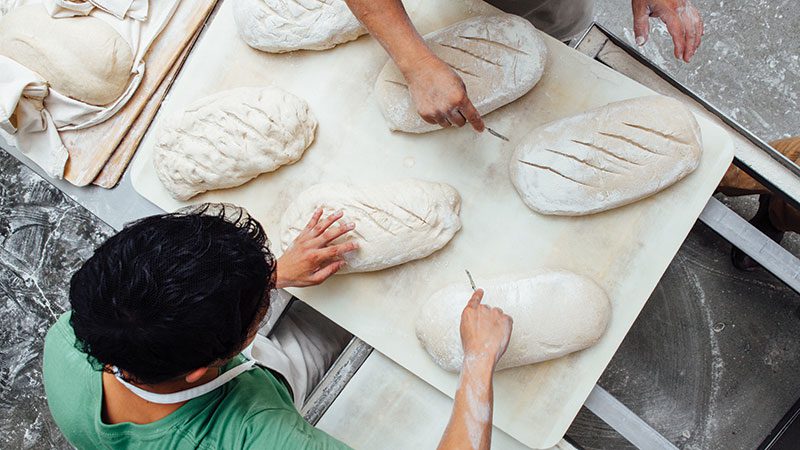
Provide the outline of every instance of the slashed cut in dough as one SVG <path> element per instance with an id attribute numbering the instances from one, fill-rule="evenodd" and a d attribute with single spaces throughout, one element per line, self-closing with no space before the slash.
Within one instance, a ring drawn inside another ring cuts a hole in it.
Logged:
<path id="1" fill-rule="evenodd" d="M 241 38 L 251 47 L 265 52 L 280 53 L 298 50 L 325 50 L 339 44 L 353 40 L 366 33 L 365 29 L 350 11 L 344 0 L 234 0 L 233 7 L 234 18 Z"/>
<path id="2" fill-rule="evenodd" d="M 15 8 L 0 19 L 0 54 L 14 60 L 37 73 L 54 89 L 62 94 L 85 103 L 96 105 L 105 105 L 114 101 L 125 91 L 129 82 L 133 63 L 133 53 L 131 47 L 120 34 L 104 21 L 91 16 L 53 19 L 42 4 L 32 4 Z"/>
<path id="3" fill-rule="evenodd" d="M 664 96 L 648 96 L 614 103 L 541 126 L 528 134 L 517 148 L 511 161 L 510 172 L 513 183 L 524 202 L 533 210 L 543 214 L 578 216 L 604 211 L 631 203 L 661 191 L 686 176 L 697 168 L 702 154 L 701 132 L 694 115 L 678 101 Z"/>
<path id="4" fill-rule="evenodd" d="M 336 243 L 352 239 L 359 243 L 359 249 L 345 256 L 347 264 L 339 273 L 375 271 L 423 258 L 444 247 L 461 227 L 459 215 L 461 200 L 457 191 L 447 184 L 408 179 L 387 184 L 357 187 L 342 183 L 316 184 L 300 194 L 284 213 L 281 222 L 281 237 L 283 249 L 287 248 L 304 228 L 316 209 L 322 207 L 326 216 L 340 210 L 344 212 L 344 221 L 355 223 L 356 228 Z"/>
<path id="5" fill-rule="evenodd" d="M 513 328 L 507 350 L 498 362 L 497 371 L 557 358 L 592 346 L 600 339 L 606 329 L 611 311 L 610 302 L 604 290 L 589 278 L 565 270 L 543 270 L 523 279 L 501 280 L 479 283 L 485 292 L 482 303 L 500 308 L 513 319 Z M 463 352 L 460 335 L 460 316 L 472 292 L 468 284 L 462 282 L 444 288 L 431 296 L 421 309 L 416 321 L 416 331 L 418 338 L 437 365 L 450 372 L 458 372 L 462 369 Z"/>
<path id="6" fill-rule="evenodd" d="M 154 154 L 154 164 L 158 177 L 175 199 L 185 200 L 205 191 L 239 186 L 263 173 L 275 171 L 280 167 L 298 161 L 314 139 L 317 122 L 305 101 L 276 87 L 243 87 L 220 92 L 198 100 L 168 120 L 158 136 Z"/>
<path id="7" fill-rule="evenodd" d="M 469 97 L 480 114 L 485 115 L 517 99 L 532 89 L 542 76 L 547 57 L 547 49 L 541 35 L 530 22 L 517 16 L 509 14 L 474 17 L 426 35 L 425 40 L 434 53 L 452 68 L 461 78 L 465 84 Z M 440 129 L 438 125 L 427 124 L 418 114 L 403 76 L 395 64 L 390 60 L 379 74 L 375 87 L 376 97 L 390 129 L 416 133 L 422 133 Z"/>

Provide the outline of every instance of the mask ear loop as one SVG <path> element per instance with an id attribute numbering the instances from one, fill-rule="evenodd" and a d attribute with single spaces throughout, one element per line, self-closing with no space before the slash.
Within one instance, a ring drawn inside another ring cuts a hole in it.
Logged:
<path id="1" fill-rule="evenodd" d="M 233 379 L 239 375 L 253 368 L 255 364 L 254 359 L 248 358 L 246 362 L 240 364 L 220 375 L 216 378 L 204 384 L 188 389 L 168 394 L 161 394 L 148 391 L 133 385 L 124 380 L 119 370 L 116 366 L 112 366 L 112 370 L 118 381 L 130 391 L 139 397 L 150 402 L 160 404 L 172 404 L 184 402 L 206 394 L 220 387 Z"/>

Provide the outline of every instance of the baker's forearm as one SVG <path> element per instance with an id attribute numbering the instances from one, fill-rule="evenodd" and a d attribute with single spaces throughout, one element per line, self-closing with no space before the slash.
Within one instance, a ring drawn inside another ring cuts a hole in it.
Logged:
<path id="1" fill-rule="evenodd" d="M 404 74 L 416 66 L 419 61 L 429 58 L 433 55 L 413 25 L 400 0 L 345 0 L 354 14 L 369 31 L 372 36 L 377 39 Z"/>
<path id="2" fill-rule="evenodd" d="M 489 450 L 491 442 L 493 404 L 493 390 L 492 385 L 494 366 L 494 361 L 465 357 L 459 387 L 456 393 L 452 415 L 438 448 L 439 450 L 468 448 L 472 449 Z"/>

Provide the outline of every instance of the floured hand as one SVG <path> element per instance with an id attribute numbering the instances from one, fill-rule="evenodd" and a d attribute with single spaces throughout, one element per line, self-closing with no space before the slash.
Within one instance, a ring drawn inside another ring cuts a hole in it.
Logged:
<path id="1" fill-rule="evenodd" d="M 632 0 L 634 23 L 634 30 L 637 45 L 643 45 L 648 41 L 650 27 L 649 22 L 650 17 L 658 17 L 665 23 L 674 43 L 674 54 L 676 58 L 689 62 L 694 55 L 701 42 L 701 38 L 704 33 L 703 21 L 698 11 L 689 0 Z"/>
<path id="2" fill-rule="evenodd" d="M 345 266 L 344 255 L 359 248 L 357 243 L 351 241 L 340 244 L 331 244 L 335 240 L 353 230 L 356 226 L 351 223 L 332 227 L 344 215 L 341 211 L 322 219 L 323 210 L 317 209 L 304 229 L 287 249 L 277 262 L 277 288 L 296 287 L 306 287 L 320 284 Z"/>
<path id="3" fill-rule="evenodd" d="M 475 360 L 488 363 L 494 366 L 506 350 L 510 339 L 513 321 L 511 317 L 503 313 L 502 309 L 480 304 L 484 293 L 483 289 L 478 289 L 473 294 L 462 313 L 460 331 L 464 353 L 465 363 L 469 360 Z"/>

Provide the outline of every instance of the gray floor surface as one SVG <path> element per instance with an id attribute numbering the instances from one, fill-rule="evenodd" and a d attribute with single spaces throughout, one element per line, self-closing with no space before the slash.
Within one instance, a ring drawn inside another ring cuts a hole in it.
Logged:
<path id="1" fill-rule="evenodd" d="M 800 339 L 800 320 L 794 311 L 800 306 L 800 298 L 764 272 L 745 274 L 734 270 L 729 261 L 729 245 L 702 225 L 696 225 L 599 383 L 681 448 L 700 449 L 745 449 L 754 447 L 800 394 Z M 113 230 L 5 153 L 0 151 L 0 448 L 60 448 L 68 446 L 49 417 L 41 383 L 41 346 L 47 328 L 66 307 L 69 276 Z M 706 18 L 707 32 L 704 43 L 691 65 L 674 62 L 664 27 L 654 25 L 652 41 L 643 49 L 645 55 L 751 130 L 768 140 L 800 133 L 799 97 L 800 93 L 800 53 L 795 35 L 800 26 L 800 14 L 794 1 L 701 1 L 695 2 Z M 568 434 L 588 449 L 613 449 L 630 447 L 621 437 L 586 410 L 582 410 Z M 632 42 L 629 0 L 598 1 L 597 21 Z M 755 211 L 753 198 L 724 200 L 746 216 Z M 797 255 L 800 246 L 795 235 L 785 243 Z"/>

